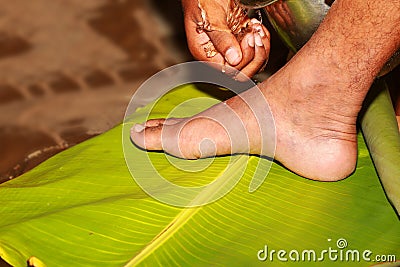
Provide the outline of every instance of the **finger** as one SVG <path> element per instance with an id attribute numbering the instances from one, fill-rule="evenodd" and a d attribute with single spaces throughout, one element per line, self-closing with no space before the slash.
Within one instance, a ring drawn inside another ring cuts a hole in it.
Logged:
<path id="1" fill-rule="evenodd" d="M 288 7 L 286 3 L 287 2 L 278 1 L 280 2 L 276 3 L 276 10 L 280 15 L 284 21 L 285 25 L 286 25 L 287 29 L 291 29 L 293 25 L 292 22 L 291 16 L 292 16 L 291 12 L 292 12 Z"/>
<path id="2" fill-rule="evenodd" d="M 252 58 L 253 59 L 255 52 L 254 47 L 255 49 L 255 44 L 254 33 L 252 32 L 246 34 L 241 42 L 241 49 L 243 54 L 243 58 L 239 65 L 236 68 L 240 70 L 241 69 L 251 62 Z"/>
<path id="3" fill-rule="evenodd" d="M 268 61 L 270 48 L 270 35 L 267 29 L 259 22 L 255 20 L 252 25 L 254 34 L 255 46 L 255 53 L 254 57 L 250 63 L 242 69 L 240 74 L 235 78 L 240 81 L 244 81 L 248 79 L 247 77 L 252 77 L 263 69 Z"/>
<path id="4" fill-rule="evenodd" d="M 278 10 L 275 6 L 280 2 L 278 1 L 273 4 L 269 5 L 270 6 L 265 7 L 266 12 L 276 21 L 277 25 L 279 25 L 282 29 L 287 30 L 288 28 L 288 27 L 285 21 L 281 15 Z"/>
<path id="5" fill-rule="evenodd" d="M 265 50 L 266 59 L 268 60 L 269 55 L 270 51 L 270 34 L 267 28 L 257 20 L 256 19 L 252 19 L 253 25 L 252 24 L 253 30 L 254 32 L 259 34 L 261 38 L 261 41 Z M 260 44 L 259 42 L 259 46 L 261 46 Z"/>
<path id="6" fill-rule="evenodd" d="M 211 41 L 214 45 L 217 51 L 220 52 L 229 65 L 234 66 L 238 65 L 241 61 L 243 57 L 240 45 L 235 36 L 230 31 L 215 30 L 207 33 Z"/>
<path id="7" fill-rule="evenodd" d="M 241 42 L 241 48 L 243 56 L 243 57 L 240 63 L 236 66 L 229 66 L 233 68 L 227 68 L 226 71 L 227 74 L 232 76 L 236 76 L 239 70 L 243 69 L 245 67 L 253 60 L 255 52 L 254 49 L 255 45 L 254 40 L 254 34 L 251 32 L 246 34 L 243 38 Z"/>
<path id="8" fill-rule="evenodd" d="M 242 59 L 242 55 L 239 44 L 235 37 L 231 32 L 228 26 L 223 14 L 226 14 L 226 11 L 222 5 L 212 1 L 207 1 L 201 2 L 201 7 L 199 10 L 200 2 L 185 0 L 183 3 L 185 18 L 185 28 L 187 36 L 189 50 L 197 60 L 209 61 L 222 64 L 226 62 L 235 67 Z M 218 53 L 210 57 L 205 50 L 205 46 L 210 41 Z M 198 27 L 199 22 L 205 23 L 206 19 L 211 30 L 199 32 Z M 205 19 L 200 11 L 200 10 L 204 11 Z"/>
<path id="9" fill-rule="evenodd" d="M 265 45 L 269 45 L 269 41 L 265 44 L 264 45 L 263 38 L 264 40 L 268 39 L 266 37 L 262 38 L 261 37 L 258 33 L 255 33 L 255 44 L 256 42 L 255 51 L 255 55 L 253 59 L 246 67 L 242 69 L 241 74 L 237 76 L 237 80 L 242 81 L 248 80 L 247 79 L 247 77 L 251 77 L 258 73 L 265 65 L 268 59 L 268 55 L 265 48 Z"/>
<path id="10" fill-rule="evenodd" d="M 265 50 L 261 47 L 256 46 L 255 51 L 256 49 L 254 60 L 244 68 L 243 68 L 241 72 L 237 77 L 236 79 L 239 81 L 245 81 L 249 78 L 247 77 L 252 77 L 260 71 L 264 66 L 266 62 L 265 54 Z"/>
<path id="11" fill-rule="evenodd" d="M 196 60 L 198 60 L 223 64 L 225 61 L 221 54 L 218 53 L 211 57 L 208 57 L 206 50 L 208 50 L 207 45 L 211 42 L 209 37 L 206 31 L 198 31 L 198 22 L 201 21 L 201 17 L 198 6 L 194 3 L 195 1 L 187 0 L 182 2 L 185 10 L 184 15 L 184 23 L 187 41 L 188 47 L 191 53 Z"/>
<path id="12" fill-rule="evenodd" d="M 205 46 L 210 40 L 210 39 L 206 32 L 200 32 L 202 33 L 197 32 L 196 27 L 197 29 L 197 24 L 190 18 L 186 18 L 185 16 L 185 28 L 187 40 L 188 47 L 191 53 L 194 57 L 195 59 L 205 61 L 210 61 L 210 58 L 206 57 Z M 221 56 L 221 61 L 223 61 L 223 59 Z"/>
<path id="13" fill-rule="evenodd" d="M 265 51 L 265 55 L 266 61 L 268 61 L 270 52 L 270 34 L 267 28 L 262 24 L 261 23 L 261 28 L 258 32 L 260 35 L 263 45 L 263 47 Z"/>
<path id="14" fill-rule="evenodd" d="M 240 45 L 236 38 L 232 33 L 229 27 L 226 19 L 227 11 L 227 6 L 218 1 L 199 1 L 199 7 L 201 11 L 201 21 L 207 21 L 210 27 L 206 32 L 215 48 L 230 65 L 235 66 L 241 62 L 242 58 L 242 54 L 240 49 Z M 198 18 L 194 21 L 199 21 Z"/>

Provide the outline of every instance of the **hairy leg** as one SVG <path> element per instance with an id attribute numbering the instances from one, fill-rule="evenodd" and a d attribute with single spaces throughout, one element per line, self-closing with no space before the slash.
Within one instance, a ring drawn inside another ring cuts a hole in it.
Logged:
<path id="1" fill-rule="evenodd" d="M 270 105 L 275 120 L 277 140 L 275 158 L 291 170 L 310 179 L 329 181 L 341 179 L 349 175 L 354 169 L 356 162 L 356 120 L 365 96 L 375 77 L 386 61 L 400 46 L 400 0 L 336 0 L 325 19 L 308 43 L 278 72 L 259 86 L 263 95 Z M 170 153 L 180 157 L 195 158 L 217 154 L 230 154 L 241 148 L 240 142 L 247 142 L 247 140 L 234 139 L 235 145 L 231 144 L 229 138 L 232 133 L 226 130 L 238 124 L 237 120 L 221 120 L 220 124 L 216 123 L 223 115 L 225 105 L 235 111 L 249 137 L 250 153 L 262 153 L 261 141 L 268 142 L 269 135 L 263 136 L 256 126 L 257 120 L 240 97 L 235 97 L 222 104 L 215 106 L 196 116 L 168 123 L 153 121 L 143 130 L 136 128 L 132 128 L 132 140 L 138 145 L 147 149 L 165 149 Z M 212 140 L 215 146 L 207 146 L 205 150 L 201 149 L 202 140 Z M 253 88 L 244 93 L 250 95 L 258 93 L 259 88 Z M 263 110 L 258 110 L 258 114 L 262 114 Z M 162 129 L 166 132 L 161 135 Z"/>

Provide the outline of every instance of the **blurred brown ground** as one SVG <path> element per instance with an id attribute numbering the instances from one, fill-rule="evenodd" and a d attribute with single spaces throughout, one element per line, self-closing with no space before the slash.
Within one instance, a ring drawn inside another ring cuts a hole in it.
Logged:
<path id="1" fill-rule="evenodd" d="M 131 97 L 140 84 L 156 72 L 177 63 L 193 60 L 187 48 L 183 25 L 182 11 L 179 0 L 166 0 L 162 1 L 150 0 L 143 1 L 137 0 L 36 0 L 32 1 L 20 0 L 0 0 L 0 183 L 18 176 L 49 157 L 66 148 L 106 131 L 123 120 L 124 112 Z M 268 70 L 275 69 L 285 61 L 287 52 L 277 37 L 273 39 L 273 46 Z"/>
<path id="2" fill-rule="evenodd" d="M 0 0 L 0 182 L 17 176 L 54 154 L 68 147 L 107 130 L 122 121 L 125 110 L 132 94 L 144 80 L 165 67 L 191 59 L 186 47 L 180 4 L 178 0 L 158 1 L 127 0 L 123 1 L 105 0 L 36 0 L 32 1 L 20 0 Z"/>

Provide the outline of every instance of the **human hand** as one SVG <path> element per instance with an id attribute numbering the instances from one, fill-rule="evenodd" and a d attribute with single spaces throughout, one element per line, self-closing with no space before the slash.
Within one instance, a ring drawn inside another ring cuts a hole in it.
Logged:
<path id="1" fill-rule="evenodd" d="M 296 35 L 296 25 L 294 21 L 293 20 L 294 15 L 292 14 L 293 10 L 288 6 L 286 1 L 278 1 L 274 3 L 265 7 L 265 8 L 268 13 L 268 15 L 272 17 L 274 21 L 276 21 L 280 28 L 289 33 L 293 36 Z"/>
<path id="2" fill-rule="evenodd" d="M 270 36 L 268 30 L 258 20 L 249 18 L 235 9 L 232 14 L 233 0 L 182 0 L 185 17 L 185 24 L 188 46 L 193 56 L 198 60 L 222 64 L 226 64 L 240 71 L 249 77 L 251 77 L 262 69 L 268 60 L 270 47 Z M 228 19 L 233 15 L 234 19 Z"/>

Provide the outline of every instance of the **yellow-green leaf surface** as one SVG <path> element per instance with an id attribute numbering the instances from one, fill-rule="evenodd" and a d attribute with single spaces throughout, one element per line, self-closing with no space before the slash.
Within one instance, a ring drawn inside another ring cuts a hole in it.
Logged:
<path id="1" fill-rule="evenodd" d="M 361 120 L 361 125 L 363 133 L 380 179 L 387 195 L 400 217 L 400 136 L 394 110 L 386 83 L 382 79 L 378 79 L 374 84 L 367 98 L 369 105 L 366 105 L 366 109 Z"/>
<path id="2" fill-rule="evenodd" d="M 352 176 L 340 182 L 326 183 L 307 180 L 296 175 L 274 163 L 264 183 L 254 193 L 249 193 L 249 184 L 257 164 L 267 159 L 250 156 L 235 156 L 239 159 L 232 168 L 239 168 L 238 164 L 244 160 L 247 165 L 243 176 L 237 185 L 224 197 L 210 204 L 194 208 L 180 208 L 161 203 L 144 193 L 132 177 L 125 163 L 121 137 L 123 127 L 121 125 L 101 135 L 69 149 L 53 157 L 31 171 L 16 179 L 0 185 L 0 256 L 12 265 L 26 267 L 28 259 L 41 265 L 54 266 L 255 266 L 369 266 L 378 263 L 373 261 L 376 255 L 395 255 L 400 260 L 400 222 L 386 198 L 363 140 L 359 135 L 359 156 L 357 170 Z M 160 172 L 172 182 L 187 186 L 204 185 L 218 178 L 232 158 L 222 157 L 214 159 L 205 170 L 188 174 L 174 167 L 163 153 L 142 151 L 131 145 L 126 152 L 134 154 L 128 160 L 134 160 L 138 167 L 135 176 L 147 175 L 148 170 L 142 159 L 148 156 Z M 178 104 L 189 98 L 210 97 L 189 84 L 170 93 L 155 105 L 152 117 L 164 116 Z M 266 245 L 271 250 L 299 251 L 316 250 L 317 259 L 324 255 L 324 262 L 293 262 L 286 256 L 288 262 L 281 262 L 276 257 L 259 262 L 257 255 Z M 360 252 L 360 261 L 344 262 L 347 250 L 356 250 Z M 205 107 L 191 106 L 189 102 L 181 108 L 190 113 L 195 113 Z M 332 261 L 323 250 L 338 250 L 338 259 Z M 363 261 L 361 253 L 365 250 L 371 250 L 370 262 Z M 189 161 L 174 159 L 182 164 L 199 164 L 207 160 Z M 345 239 L 347 246 L 342 249 L 338 249 L 338 239 Z M 136 115 L 139 120 L 146 109 L 140 109 Z"/>

